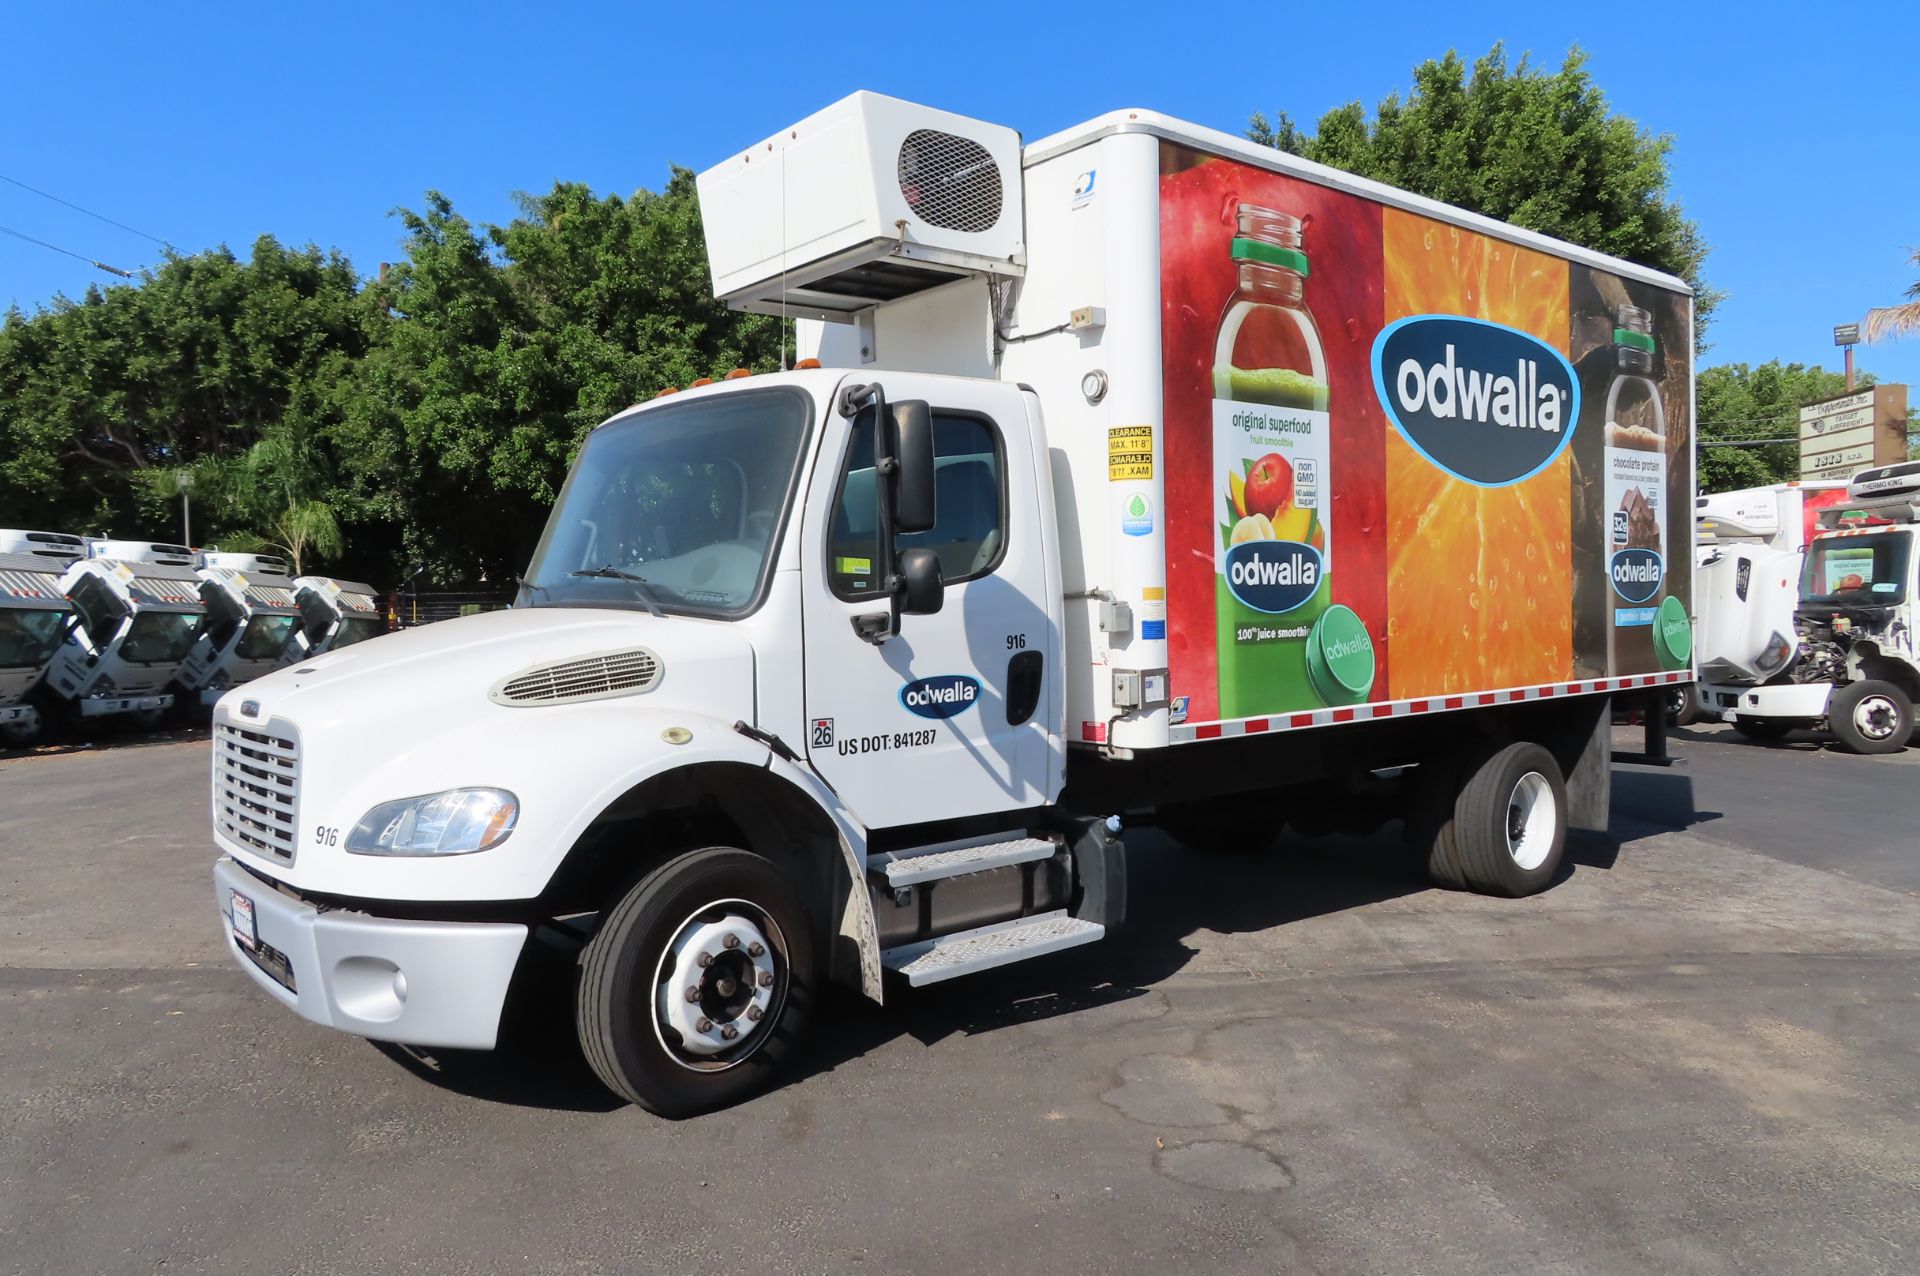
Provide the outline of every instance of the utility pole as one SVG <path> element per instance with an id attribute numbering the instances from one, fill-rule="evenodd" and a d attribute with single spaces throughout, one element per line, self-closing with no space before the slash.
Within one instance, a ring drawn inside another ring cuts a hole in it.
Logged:
<path id="1" fill-rule="evenodd" d="M 189 493 L 193 484 L 193 479 L 190 473 L 182 471 L 176 474 L 176 486 L 181 498 L 182 544 L 188 548 L 192 548 L 190 520 Z"/>

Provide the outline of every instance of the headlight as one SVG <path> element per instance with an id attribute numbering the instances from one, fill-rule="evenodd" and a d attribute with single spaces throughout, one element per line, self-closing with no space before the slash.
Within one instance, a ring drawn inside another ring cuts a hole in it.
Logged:
<path id="1" fill-rule="evenodd" d="M 358 854 L 400 856 L 454 855 L 481 851 L 497 846 L 509 836 L 517 819 L 517 798 L 505 790 L 478 788 L 456 790 L 393 801 L 374 807 L 361 818 L 347 839 L 347 851 Z"/>

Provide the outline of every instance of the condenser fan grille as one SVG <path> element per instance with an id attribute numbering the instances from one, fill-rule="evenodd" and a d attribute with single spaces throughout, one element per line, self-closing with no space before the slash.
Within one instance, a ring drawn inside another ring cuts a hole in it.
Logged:
<path id="1" fill-rule="evenodd" d="M 971 233 L 986 232 L 999 222 L 1003 206 L 1003 189 L 1000 171 L 989 152 L 976 141 L 939 130 L 922 129 L 911 132 L 902 143 L 898 157 L 897 172 L 901 193 L 913 215 L 930 226 Z"/>

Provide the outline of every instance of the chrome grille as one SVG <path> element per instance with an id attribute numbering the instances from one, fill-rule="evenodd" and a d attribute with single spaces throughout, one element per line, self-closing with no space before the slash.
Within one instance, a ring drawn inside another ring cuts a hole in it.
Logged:
<path id="1" fill-rule="evenodd" d="M 912 131 L 902 143 L 897 160 L 897 176 L 901 194 L 914 215 L 931 226 L 973 233 L 988 231 L 1000 220 L 1003 204 L 1003 188 L 999 168 L 988 151 L 977 141 L 942 131 L 924 129 Z"/>
<path id="2" fill-rule="evenodd" d="M 528 669 L 497 684 L 490 694 L 494 702 L 511 706 L 576 701 L 642 693 L 652 689 L 661 676 L 662 666 L 654 653 L 642 647 Z"/>
<path id="3" fill-rule="evenodd" d="M 294 857 L 299 778 L 299 746 L 291 728 L 278 722 L 267 731 L 250 731 L 221 722 L 215 724 L 213 805 L 217 829 L 235 842 L 290 864 Z"/>

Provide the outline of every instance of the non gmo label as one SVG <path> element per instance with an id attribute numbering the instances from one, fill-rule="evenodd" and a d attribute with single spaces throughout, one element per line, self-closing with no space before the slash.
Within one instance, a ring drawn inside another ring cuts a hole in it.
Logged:
<path id="1" fill-rule="evenodd" d="M 1417 315 L 1389 324 L 1376 339 L 1371 353 L 1376 394 L 1403 437 L 1432 464 L 1458 478 L 1480 486 L 1497 487 L 1519 482 L 1545 468 L 1566 448 L 1578 419 L 1580 396 L 1572 366 L 1559 351 L 1525 331 L 1486 321 L 1447 315 Z"/>
<path id="2" fill-rule="evenodd" d="M 1146 493 L 1137 491 L 1123 497 L 1121 525 L 1122 533 L 1128 536 L 1145 536 L 1151 534 L 1154 527 L 1151 502 Z"/>
<path id="3" fill-rule="evenodd" d="M 975 678 L 963 675 L 944 675 L 920 679 L 904 686 L 900 693 L 900 701 L 909 711 L 924 718 L 935 719 L 951 718 L 971 708 L 979 700 L 981 685 Z"/>
<path id="4" fill-rule="evenodd" d="M 1109 427 L 1109 481 L 1150 480 L 1154 477 L 1153 452 L 1153 428 L 1147 425 Z"/>

